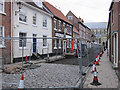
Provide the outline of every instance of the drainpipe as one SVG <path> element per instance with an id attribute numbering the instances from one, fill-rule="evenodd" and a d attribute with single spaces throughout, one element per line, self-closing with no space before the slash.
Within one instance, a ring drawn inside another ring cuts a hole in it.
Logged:
<path id="1" fill-rule="evenodd" d="M 12 11 L 13 7 L 12 4 L 13 6 L 12 1 L 12 0 L 11 1 L 11 38 L 13 36 L 13 9 Z M 14 40 L 11 39 L 11 63 L 13 63 L 13 59 L 12 61 L 13 57 L 12 55 L 13 51 L 13 49 L 12 45 L 13 47 L 13 42 L 12 41 Z"/>

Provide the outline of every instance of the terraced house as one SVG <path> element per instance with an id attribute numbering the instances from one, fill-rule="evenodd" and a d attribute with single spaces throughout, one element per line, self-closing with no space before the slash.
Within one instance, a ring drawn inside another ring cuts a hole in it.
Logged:
<path id="1" fill-rule="evenodd" d="M 62 38 L 60 37 L 72 38 L 73 34 L 72 36 L 73 31 L 73 27 L 72 23 L 68 20 L 66 16 L 64 16 L 64 14 L 59 10 L 49 3 L 45 1 L 43 3 L 48 10 L 48 12 L 49 10 L 52 15 L 53 15 L 52 22 L 52 27 L 53 25 L 52 30 L 52 37 L 57 37 Z M 56 52 L 60 53 L 64 52 L 65 53 L 70 50 L 71 46 L 71 41 L 72 43 L 71 39 L 64 40 L 58 39 L 56 39 L 52 41 L 53 47 L 52 46 L 53 53 L 58 53 Z"/>
<path id="2" fill-rule="evenodd" d="M 24 1 L 26 0 L 19 0 L 19 2 L 12 0 L 9 2 L 2 0 L 0 2 L 0 16 L 2 20 L 2 22 L 0 22 L 0 37 L 17 37 L 20 39 L 8 40 L 1 40 L 0 43 L 0 49 L 2 49 L 2 60 L 6 63 L 11 63 L 21 61 L 22 53 L 22 45 L 24 49 L 24 57 L 28 56 L 29 57 L 33 55 L 38 55 L 36 54 L 42 55 L 50 53 L 52 53 L 52 40 L 47 40 L 46 37 L 52 37 L 52 16 L 46 9 L 43 4 L 41 0 L 32 0 L 29 2 Z M 41 37 L 44 39 L 37 39 L 37 37 Z M 31 39 L 26 39 L 29 37 L 31 37 Z M 5 56 L 3 55 L 7 55 L 7 57 Z M 22 39 L 23 38 L 25 39 Z"/>
<path id="3" fill-rule="evenodd" d="M 110 11 L 109 16 L 109 20 L 107 29 L 108 31 L 108 54 L 110 55 L 110 59 L 113 64 L 113 67 L 117 69 L 119 72 L 119 76 L 120 74 L 120 1 L 118 0 L 119 1 L 115 0 L 117 1 L 113 1 L 111 4 L 109 11 Z"/>
<path id="4" fill-rule="evenodd" d="M 74 28 L 75 31 L 75 28 L 79 35 L 78 38 L 79 36 L 83 44 L 85 44 L 89 47 L 91 47 L 91 42 L 93 41 L 92 34 L 93 34 L 89 28 L 85 25 L 83 19 L 82 20 L 79 16 L 79 18 L 72 13 L 72 11 L 69 11 L 66 16 L 71 23 L 73 24 Z M 75 33 L 74 33 L 72 34 L 77 34 Z"/>
<path id="5" fill-rule="evenodd" d="M 7 2 L 7 0 L 0 0 L 0 38 L 5 37 L 11 37 L 12 34 L 11 29 L 11 24 L 12 26 L 11 19 L 11 15 L 12 17 L 11 10 L 12 12 L 11 7 L 12 7 L 10 2 Z M 10 63 L 11 61 L 11 53 L 12 55 L 11 50 L 11 45 L 12 47 L 11 42 L 13 41 L 9 40 L 4 40 L 0 39 L 0 63 L 3 63 L 1 62 L 6 63 Z"/>

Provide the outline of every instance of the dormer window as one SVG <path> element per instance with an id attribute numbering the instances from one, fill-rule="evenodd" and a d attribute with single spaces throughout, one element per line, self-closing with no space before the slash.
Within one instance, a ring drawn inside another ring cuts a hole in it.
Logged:
<path id="1" fill-rule="evenodd" d="M 68 16 L 68 20 L 72 20 L 73 18 L 73 16 Z"/>
<path id="2" fill-rule="evenodd" d="M 32 1 L 36 3 L 35 4 L 41 8 L 43 7 L 42 1 L 40 0 L 34 0 Z"/>

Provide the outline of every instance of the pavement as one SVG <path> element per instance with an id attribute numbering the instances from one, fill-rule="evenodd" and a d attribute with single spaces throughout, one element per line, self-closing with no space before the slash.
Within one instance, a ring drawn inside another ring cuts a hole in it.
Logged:
<path id="1" fill-rule="evenodd" d="M 97 72 L 98 82 L 99 82 L 103 85 L 95 86 L 91 85 L 90 83 L 94 82 L 93 81 L 94 73 L 91 73 L 92 67 L 90 69 L 86 77 L 85 81 L 83 85 L 83 88 L 118 88 L 119 81 L 115 71 L 112 67 L 112 64 L 109 59 L 109 56 L 107 56 L 107 54 L 106 50 L 101 58 L 101 61 L 99 66 L 96 66 L 97 70 L 98 74 Z"/>

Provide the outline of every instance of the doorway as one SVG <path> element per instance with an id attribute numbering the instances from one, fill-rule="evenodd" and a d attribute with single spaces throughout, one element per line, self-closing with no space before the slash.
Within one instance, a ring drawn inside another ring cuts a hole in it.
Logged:
<path id="1" fill-rule="evenodd" d="M 34 34 L 33 35 L 33 53 L 36 53 L 37 51 L 37 47 L 36 49 L 37 45 L 37 41 L 36 36 L 38 35 Z"/>

